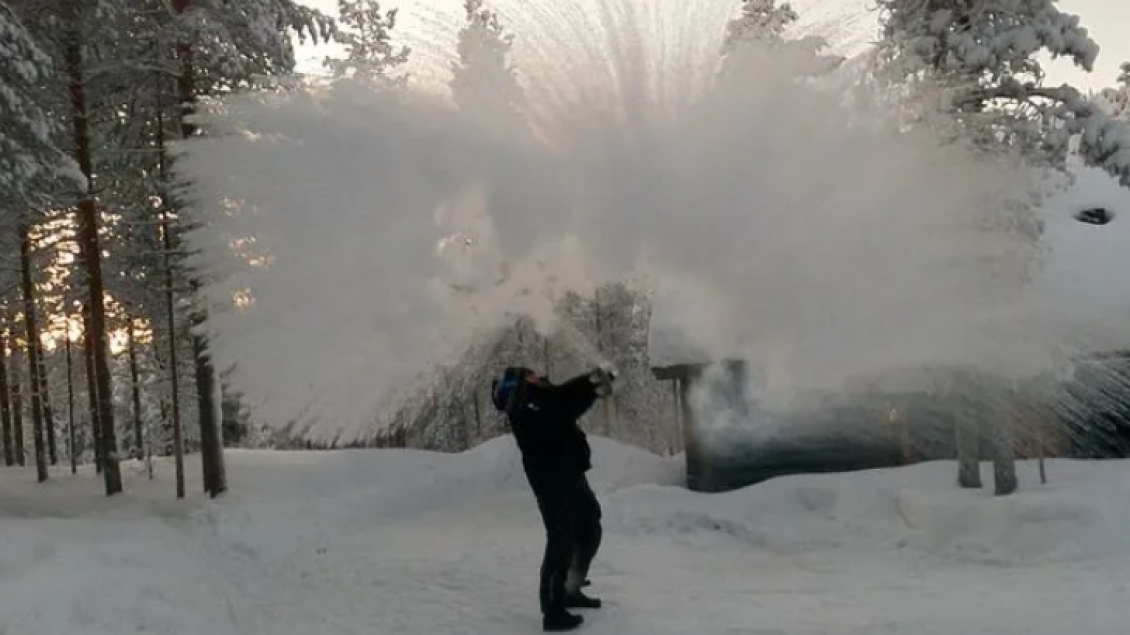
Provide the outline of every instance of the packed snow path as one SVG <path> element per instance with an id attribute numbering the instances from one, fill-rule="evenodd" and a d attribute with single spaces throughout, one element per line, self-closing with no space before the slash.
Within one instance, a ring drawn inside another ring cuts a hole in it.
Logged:
<path id="1" fill-rule="evenodd" d="M 103 500 L 92 475 L 62 475 L 45 486 L 35 486 L 31 471 L 0 470 L 0 633 L 7 635 L 122 635 L 126 633 L 237 635 L 506 635 L 539 632 L 535 587 L 543 535 L 510 439 L 499 439 L 460 456 L 404 451 L 314 453 L 230 452 L 231 495 L 224 500 L 176 502 L 164 464 L 153 484 L 133 473 L 125 497 Z M 606 542 L 591 578 L 606 607 L 589 613 L 583 632 L 608 635 L 896 635 L 1109 635 L 1123 631 L 1130 567 L 1126 496 L 1130 491 L 1130 463 L 1052 462 L 1050 485 L 1038 486 L 1034 466 L 1021 465 L 1023 492 L 1005 501 L 953 487 L 953 465 L 943 463 L 857 474 L 793 477 L 724 495 L 693 494 L 676 486 L 680 465 L 598 439 L 596 485 L 605 507 Z"/>

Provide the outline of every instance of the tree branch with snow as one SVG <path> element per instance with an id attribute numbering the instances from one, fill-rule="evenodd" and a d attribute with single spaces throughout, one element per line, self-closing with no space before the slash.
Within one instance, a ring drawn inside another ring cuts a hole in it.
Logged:
<path id="1" fill-rule="evenodd" d="M 1130 188 L 1130 127 L 1071 86 L 1043 86 L 1044 72 L 1035 55 L 1043 53 L 1055 58 L 1067 58 L 1085 71 L 1091 71 L 1100 49 L 1076 16 L 1061 11 L 1052 0 L 879 0 L 882 27 L 878 55 L 882 69 L 897 83 L 917 79 L 930 90 L 941 89 L 945 97 L 942 106 L 959 120 L 966 132 L 985 147 L 997 146 L 1018 149 L 1028 161 L 1064 168 L 1072 139 L 1078 139 L 1078 154 L 1086 164 L 1103 169 Z M 1127 79 L 1130 69 L 1124 66 L 1123 81 Z"/>

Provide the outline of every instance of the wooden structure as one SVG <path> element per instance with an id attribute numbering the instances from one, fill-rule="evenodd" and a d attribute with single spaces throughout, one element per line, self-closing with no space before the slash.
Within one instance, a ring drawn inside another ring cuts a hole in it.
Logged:
<path id="1" fill-rule="evenodd" d="M 744 360 L 727 359 L 716 363 L 684 363 L 652 367 L 653 376 L 658 380 L 671 382 L 678 410 L 685 451 L 686 486 L 693 491 L 721 492 L 753 484 L 779 476 L 804 473 L 824 473 L 895 466 L 909 462 L 912 446 L 929 447 L 912 438 L 905 421 L 892 421 L 885 401 L 834 403 L 797 413 L 788 420 L 762 420 L 766 413 L 750 412 L 749 365 Z M 720 442 L 715 434 L 708 434 L 691 403 L 691 392 L 706 376 L 708 369 L 716 365 L 721 372 L 709 381 L 713 398 L 723 400 L 722 406 L 750 423 L 746 430 L 739 429 Z M 783 434 L 767 435 L 771 440 L 756 434 L 760 427 L 791 431 Z"/>
<path id="2" fill-rule="evenodd" d="M 716 492 L 747 486 L 778 476 L 805 473 L 838 472 L 891 467 L 932 460 L 953 460 L 963 442 L 975 465 L 996 459 L 1004 451 L 1018 460 L 1057 457 L 1097 459 L 1130 457 L 1130 400 L 1112 396 L 1121 393 L 1130 395 L 1130 354 L 1124 352 L 1083 360 L 1075 378 L 1055 385 L 1037 384 L 1015 388 L 1007 404 L 1000 399 L 1004 392 L 987 377 L 953 392 L 940 393 L 878 383 L 824 399 L 814 399 L 808 408 L 781 415 L 774 421 L 762 421 L 766 413 L 744 411 L 748 381 L 747 363 L 737 360 L 722 361 L 722 381 L 712 377 L 710 391 L 734 399 L 728 406 L 749 418 L 748 440 L 740 433 L 720 443 L 705 444 L 707 434 L 691 403 L 691 393 L 713 364 L 685 363 L 651 368 L 655 379 L 672 382 L 684 442 L 687 487 L 695 491 Z M 775 427 L 778 434 L 756 435 L 759 426 Z"/>
<path id="3" fill-rule="evenodd" d="M 690 402 L 691 390 L 711 365 L 707 363 L 681 363 L 652 368 L 653 377 L 661 381 L 671 381 L 678 412 L 678 419 L 682 434 L 686 467 L 686 482 L 689 489 L 696 491 L 712 491 L 717 489 L 716 479 L 712 478 L 712 462 L 702 443 L 701 430 Z M 743 360 L 725 360 L 721 363 L 731 384 L 732 406 L 738 409 L 744 408 L 744 386 L 746 382 L 747 366 Z"/>

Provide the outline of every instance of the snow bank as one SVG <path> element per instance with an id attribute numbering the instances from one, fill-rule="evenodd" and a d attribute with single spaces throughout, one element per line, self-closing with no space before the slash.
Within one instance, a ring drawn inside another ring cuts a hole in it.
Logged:
<path id="1" fill-rule="evenodd" d="M 327 524 L 364 522 L 376 526 L 390 521 L 405 522 L 449 507 L 493 496 L 528 496 L 528 488 L 517 447 L 509 435 L 490 440 L 459 455 L 415 450 L 389 449 L 377 451 L 356 450 L 310 453 L 239 452 L 242 463 L 256 466 L 248 475 L 252 489 L 285 492 L 287 496 L 304 502 L 266 516 L 249 507 L 264 505 L 273 509 L 278 503 L 273 499 L 245 499 L 237 492 L 241 508 L 208 515 L 209 522 L 234 537 L 278 532 L 275 527 L 288 525 L 288 517 L 299 523 L 314 510 Z M 592 476 L 598 487 L 611 490 L 641 484 L 679 485 L 683 480 L 683 464 L 610 439 L 590 437 L 595 468 Z"/>
<path id="2" fill-rule="evenodd" d="M 643 487 L 617 492 L 606 506 L 613 511 L 610 522 L 616 531 L 636 536 L 656 533 L 687 537 L 705 534 L 724 535 L 757 547 L 783 553 L 803 553 L 815 549 L 842 549 L 879 555 L 905 550 L 953 560 L 1016 565 L 1048 564 L 1053 562 L 1099 560 L 1124 554 L 1130 546 L 1130 536 L 1123 531 L 1130 514 L 1119 502 L 1130 488 L 1130 462 L 1099 464 L 1058 460 L 1050 462 L 1051 484 L 1039 485 L 1035 463 L 1020 464 L 1021 491 L 1012 497 L 991 497 L 991 467 L 985 465 L 984 490 L 959 490 L 954 483 L 956 469 L 952 462 L 936 462 L 910 467 L 831 475 L 802 475 L 779 478 L 731 492 L 706 496 L 675 488 Z"/>

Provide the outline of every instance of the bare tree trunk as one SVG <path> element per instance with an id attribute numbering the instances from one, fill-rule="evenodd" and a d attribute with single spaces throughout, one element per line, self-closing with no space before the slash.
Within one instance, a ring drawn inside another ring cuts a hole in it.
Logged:
<path id="1" fill-rule="evenodd" d="M 131 391 L 134 423 L 134 444 L 136 453 L 136 458 L 140 461 L 144 459 L 144 438 L 139 371 L 134 322 L 131 316 L 127 323 L 127 347 L 130 370 Z"/>
<path id="2" fill-rule="evenodd" d="M 67 395 L 68 417 L 68 434 L 69 446 L 68 451 L 72 475 L 77 473 L 78 455 L 79 451 L 77 441 L 75 421 L 75 398 L 73 368 L 73 346 L 68 328 L 67 336 L 65 340 L 65 354 L 67 373 Z"/>
<path id="3" fill-rule="evenodd" d="M 40 369 L 39 373 L 41 388 L 44 422 L 50 465 L 57 465 L 59 456 L 58 451 L 58 444 L 54 413 L 50 396 L 50 389 L 47 363 L 42 341 L 37 338 L 36 343 L 39 350 Z"/>
<path id="4" fill-rule="evenodd" d="M 980 432 L 978 422 L 975 416 L 963 409 L 957 413 L 955 420 L 955 441 L 958 463 L 958 485 L 963 488 L 982 488 L 980 472 Z"/>
<path id="5" fill-rule="evenodd" d="M 995 495 L 1004 496 L 1014 493 L 1018 488 L 1018 482 L 1015 463 L 1015 456 L 1011 440 L 1011 434 L 1007 425 L 996 425 L 994 429 L 994 475 Z"/>
<path id="6" fill-rule="evenodd" d="M 196 372 L 195 374 L 199 409 L 201 454 L 204 474 L 204 491 L 214 498 L 227 490 L 225 467 L 223 459 L 222 436 L 218 398 L 219 388 L 216 382 L 216 375 L 207 346 L 207 339 L 199 333 L 206 319 L 206 314 L 202 311 L 193 316 L 193 325 L 192 346 Z"/>
<path id="7" fill-rule="evenodd" d="M 202 305 L 194 311 L 191 317 L 192 347 L 195 369 L 204 489 L 211 497 L 215 497 L 227 490 L 226 470 L 224 464 L 220 405 L 218 397 L 220 390 L 203 328 L 208 318 L 207 311 Z M 179 120 L 182 138 L 190 138 L 196 131 L 189 118 L 194 109 L 196 94 L 193 48 L 191 41 L 183 40 L 176 45 L 177 58 L 180 64 L 180 72 L 177 78 L 177 94 L 181 109 Z M 190 5 L 189 0 L 173 0 L 173 10 L 178 15 L 183 15 Z M 201 294 L 198 281 L 192 279 L 191 290 L 198 300 Z"/>
<path id="8" fill-rule="evenodd" d="M 9 344 L 13 353 L 12 373 L 10 380 L 12 395 L 11 399 L 12 403 L 14 439 L 14 449 L 16 456 L 16 464 L 21 467 L 26 466 L 26 457 L 25 436 L 23 414 L 23 400 L 21 382 L 19 375 L 15 370 L 18 366 L 16 350 L 14 341 L 10 339 Z"/>
<path id="9" fill-rule="evenodd" d="M 669 454 L 673 455 L 679 452 L 683 445 L 681 441 L 683 432 L 681 425 L 682 407 L 680 401 L 680 389 L 679 380 L 671 381 L 673 411 L 677 414 L 674 420 L 675 424 L 669 435 Z"/>
<path id="10" fill-rule="evenodd" d="M 958 487 L 973 489 L 982 487 L 980 470 L 981 436 L 979 419 L 981 415 L 969 403 L 971 390 L 977 386 L 976 378 L 964 373 L 958 377 L 947 379 L 941 393 L 954 404 L 950 408 L 953 417 L 955 450 L 958 464 Z"/>
<path id="11" fill-rule="evenodd" d="M 1044 433 L 1042 428 L 1043 422 L 1041 421 L 1040 426 L 1037 430 L 1037 451 L 1039 475 L 1041 484 L 1047 484 L 1047 476 L 1045 464 L 1045 457 L 1047 453 L 1046 442 L 1044 438 Z"/>
<path id="12" fill-rule="evenodd" d="M 476 389 L 472 394 L 473 398 L 473 402 L 475 425 L 475 431 L 474 436 L 475 442 L 479 442 L 483 439 L 482 427 L 482 418 L 480 397 L 479 393 Z"/>
<path id="13" fill-rule="evenodd" d="M 159 416 L 161 421 L 162 441 L 166 443 L 173 438 L 173 423 L 171 419 L 169 400 L 164 397 L 159 399 Z"/>
<path id="14" fill-rule="evenodd" d="M 1041 483 L 1046 485 L 1048 482 L 1045 460 L 1053 450 L 1054 438 L 1054 432 L 1049 440 L 1049 431 L 1046 427 L 1049 418 L 1044 410 L 1040 422 L 1038 441 L 1039 453 L 1039 472 Z"/>
<path id="15" fill-rule="evenodd" d="M 994 477 L 994 493 L 998 496 L 1004 496 L 1014 493 L 1018 487 L 1018 481 L 1016 471 L 1013 426 L 1013 418 L 1015 414 L 1015 398 L 1003 402 L 997 410 L 990 433 L 993 453 Z"/>
<path id="16" fill-rule="evenodd" d="M 8 357 L 5 348 L 0 339 L 0 423 L 2 423 L 2 437 L 5 466 L 11 466 L 15 464 L 15 458 L 12 417 L 12 407 L 10 399 L 10 390 L 7 369 L 7 361 Z"/>
<path id="17" fill-rule="evenodd" d="M 180 415 L 179 372 L 175 311 L 176 311 L 174 290 L 175 280 L 172 257 L 171 222 L 169 216 L 169 201 L 164 191 L 165 181 L 168 177 L 165 150 L 165 140 L 163 108 L 158 102 L 157 139 L 159 151 L 159 168 L 163 183 L 161 197 L 162 207 L 159 228 L 163 251 L 163 264 L 165 276 L 165 304 L 168 345 L 172 436 L 175 471 L 176 498 L 181 499 L 186 496 L 183 431 Z M 162 421 L 166 419 L 165 401 L 162 399 Z"/>
<path id="18" fill-rule="evenodd" d="M 192 347 L 195 369 L 204 489 L 213 498 L 227 490 L 226 473 L 224 464 L 220 406 L 218 396 L 221 388 L 217 382 L 216 374 L 208 348 L 208 341 L 202 329 L 209 317 L 201 299 L 202 292 L 198 281 L 193 280 L 191 285 L 193 294 L 201 304 L 191 316 L 192 336 Z M 196 95 L 192 45 L 188 41 L 178 44 L 177 51 L 181 66 L 178 82 L 178 96 L 181 106 L 181 133 L 183 138 L 190 138 L 195 132 L 195 127 L 187 118 L 193 111 Z M 173 0 L 174 10 L 178 15 L 183 14 L 189 4 L 189 0 Z"/>
<path id="19" fill-rule="evenodd" d="M 153 480 L 155 477 L 153 462 L 153 437 L 152 424 L 151 419 L 146 425 L 145 444 L 146 442 L 145 453 L 145 460 L 147 475 L 149 480 Z"/>
<path id="20" fill-rule="evenodd" d="M 42 381 L 40 375 L 40 347 L 38 343 L 39 335 L 34 298 L 34 286 L 31 273 L 29 229 L 27 223 L 21 221 L 19 226 L 21 282 L 25 332 L 26 336 L 31 406 L 33 439 L 37 477 L 39 483 L 45 482 L 48 478 L 47 454 L 41 395 Z"/>
<path id="21" fill-rule="evenodd" d="M 172 402 L 173 434 L 173 460 L 176 472 L 176 498 L 184 498 L 185 493 L 184 476 L 184 431 L 181 424 L 181 385 L 179 364 L 176 353 L 176 331 L 175 302 L 173 296 L 173 271 L 168 252 L 168 221 L 164 219 L 162 225 L 165 238 L 165 327 L 168 331 L 168 364 L 169 398 Z M 162 218 L 167 218 L 163 213 Z"/>
<path id="22" fill-rule="evenodd" d="M 172 295 L 170 290 L 166 299 L 167 303 L 167 322 L 166 327 L 169 331 L 168 351 L 170 368 L 170 394 L 168 407 L 162 402 L 163 416 L 171 418 L 172 450 L 174 458 L 176 495 L 177 499 L 186 497 L 183 425 L 181 419 L 179 376 L 179 359 L 176 342 L 176 328 Z"/>
<path id="23" fill-rule="evenodd" d="M 98 405 L 98 388 L 95 369 L 88 304 L 83 305 L 83 348 L 88 399 L 88 405 L 94 450 L 96 473 L 101 474 L 104 466 L 104 454 L 105 446 L 102 441 L 102 429 Z"/>
<path id="24" fill-rule="evenodd" d="M 111 496 L 123 491 L 114 421 L 112 381 L 109 371 L 101 251 L 98 233 L 99 217 L 93 193 L 93 169 L 91 156 L 81 38 L 78 25 L 81 15 L 81 0 L 70 0 L 73 12 L 64 54 L 69 81 L 75 146 L 75 160 L 89 183 L 83 197 L 79 202 L 77 218 L 80 254 L 88 276 L 90 327 L 90 337 L 97 389 L 98 419 L 103 449 L 103 475 L 106 496 Z"/>

